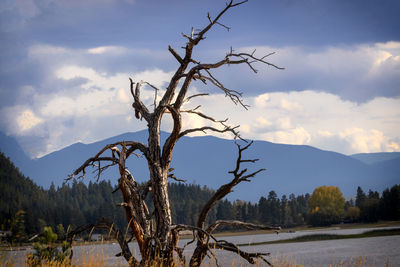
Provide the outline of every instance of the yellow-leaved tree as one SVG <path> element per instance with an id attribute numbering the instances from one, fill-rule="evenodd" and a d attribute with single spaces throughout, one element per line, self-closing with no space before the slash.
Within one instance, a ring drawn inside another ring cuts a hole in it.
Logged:
<path id="1" fill-rule="evenodd" d="M 320 186 L 315 189 L 309 201 L 309 206 L 310 212 L 309 223 L 316 226 L 319 225 L 328 225 L 340 222 L 344 215 L 345 200 L 339 188 L 334 186 Z"/>

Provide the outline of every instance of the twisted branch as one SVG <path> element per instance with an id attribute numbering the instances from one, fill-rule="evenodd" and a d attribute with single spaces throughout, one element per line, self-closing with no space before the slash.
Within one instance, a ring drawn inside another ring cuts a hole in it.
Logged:
<path id="1" fill-rule="evenodd" d="M 238 157 L 236 163 L 236 168 L 232 171 L 228 172 L 234 175 L 232 181 L 228 183 L 221 186 L 210 199 L 204 207 L 202 211 L 199 216 L 197 224 L 198 227 L 203 228 L 206 219 L 209 212 L 214 205 L 221 199 L 231 192 L 233 188 L 238 184 L 244 181 L 249 181 L 249 179 L 253 177 L 266 169 L 260 169 L 256 171 L 246 175 L 247 169 L 240 170 L 241 163 L 248 162 L 248 160 L 242 161 L 242 153 L 251 146 L 253 142 L 251 142 L 244 147 L 242 147 L 236 143 L 238 150 Z M 255 159 L 250 162 L 256 161 Z"/>
<path id="2" fill-rule="evenodd" d="M 111 144 L 107 145 L 102 149 L 94 156 L 85 161 L 85 162 L 70 175 L 65 179 L 65 182 L 75 178 L 79 173 L 83 173 L 77 178 L 84 178 L 86 173 L 86 168 L 92 166 L 97 167 L 99 166 L 94 163 L 104 161 L 112 162 L 111 166 L 115 165 L 120 163 L 116 156 L 116 155 L 120 156 L 120 152 L 117 147 L 118 145 L 122 146 L 129 147 L 125 157 L 128 158 L 135 150 L 139 150 L 146 156 L 148 155 L 148 151 L 147 147 L 143 144 L 139 142 L 129 141 L 124 141 Z M 111 157 L 100 157 L 107 149 L 111 151 L 112 155 Z"/>
<path id="3" fill-rule="evenodd" d="M 206 133 L 207 130 L 220 133 L 231 132 L 235 137 L 236 138 L 243 140 L 240 135 L 238 131 L 235 129 L 239 128 L 239 125 L 233 127 L 226 124 L 226 123 L 228 119 L 222 120 L 217 120 L 197 110 L 201 106 L 197 106 L 197 107 L 191 110 L 182 110 L 179 112 L 184 113 L 195 114 L 202 118 L 221 125 L 224 128 L 220 129 L 210 126 L 206 126 L 198 128 L 187 129 L 183 131 L 179 134 L 179 138 L 191 133 L 200 131 Z"/>

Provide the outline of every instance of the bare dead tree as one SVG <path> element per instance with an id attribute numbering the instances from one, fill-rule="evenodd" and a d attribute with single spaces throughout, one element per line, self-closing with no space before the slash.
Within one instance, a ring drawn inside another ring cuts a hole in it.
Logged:
<path id="1" fill-rule="evenodd" d="M 226 65 L 234 65 L 245 64 L 256 74 L 256 63 L 279 69 L 283 69 L 267 61 L 273 53 L 258 57 L 255 50 L 250 53 L 236 52 L 231 48 L 223 58 L 215 62 L 209 63 L 201 63 L 192 57 L 193 51 L 198 44 L 205 39 L 206 33 L 216 25 L 229 29 L 226 25 L 222 24 L 219 20 L 227 11 L 248 1 L 236 2 L 232 0 L 213 18 L 208 14 L 208 24 L 201 30 L 192 30 L 190 34 L 182 34 L 187 41 L 182 56 L 169 45 L 168 50 L 178 62 L 179 66 L 171 79 L 160 100 L 157 102 L 157 93 L 163 91 L 146 81 L 135 82 L 130 78 L 130 89 L 133 99 L 132 106 L 137 119 L 146 121 L 148 126 L 148 144 L 132 141 L 123 141 L 108 145 L 74 171 L 67 179 L 84 178 L 87 167 L 95 167 L 99 179 L 103 171 L 112 166 L 118 166 L 119 172 L 118 189 L 122 192 L 123 202 L 119 205 L 124 208 L 128 225 L 138 244 L 141 256 L 141 261 L 134 258 L 127 248 L 124 240 L 119 240 L 123 255 L 132 264 L 145 266 L 161 262 L 168 265 L 174 265 L 174 252 L 178 254 L 180 261 L 185 262 L 183 251 L 186 246 L 182 248 L 178 247 L 179 231 L 190 230 L 194 234 L 192 243 L 196 242 L 196 248 L 189 262 L 190 266 L 199 266 L 206 255 L 214 255 L 213 250 L 218 249 L 236 253 L 252 264 L 258 259 L 268 263 L 266 257 L 269 253 L 250 253 L 243 251 L 233 244 L 223 240 L 218 240 L 213 236 L 213 232 L 222 225 L 227 225 L 243 227 L 247 229 L 278 229 L 273 227 L 269 227 L 236 221 L 218 221 L 211 225 L 206 226 L 206 218 L 211 208 L 221 199 L 231 192 L 236 185 L 242 182 L 247 182 L 264 169 L 248 173 L 247 169 L 242 169 L 241 164 L 255 160 L 242 159 L 242 154 L 252 143 L 242 147 L 237 144 L 238 154 L 235 169 L 230 172 L 233 176 L 230 182 L 221 186 L 206 204 L 201 212 L 196 226 L 184 225 L 174 225 L 172 221 L 170 205 L 168 194 L 168 178 L 176 179 L 170 172 L 170 164 L 174 148 L 179 139 L 191 133 L 211 131 L 221 133 L 229 132 L 236 138 L 242 139 L 237 130 L 238 126 L 230 126 L 226 120 L 217 120 L 199 110 L 199 107 L 187 110 L 182 108 L 183 104 L 196 97 L 208 96 L 204 93 L 187 96 L 190 85 L 194 81 L 200 81 L 206 84 L 210 83 L 223 91 L 232 102 L 247 109 L 240 92 L 227 88 L 212 74 L 213 70 Z M 131 155 L 142 154 L 147 162 L 150 176 L 148 182 L 143 185 L 138 184 L 126 165 L 126 161 Z M 213 126 L 186 129 L 182 127 L 182 113 L 200 117 L 211 122 Z M 155 90 L 154 107 L 153 112 L 143 103 L 140 95 L 142 86 L 146 84 Z M 162 119 L 165 115 L 171 115 L 173 122 L 173 129 L 163 145 L 160 140 L 160 127 Z M 150 213 L 145 201 L 148 191 L 152 191 L 152 201 L 154 205 L 154 215 Z M 119 231 L 113 224 L 113 230 L 120 239 Z M 97 226 L 101 228 L 105 227 L 104 221 Z"/>

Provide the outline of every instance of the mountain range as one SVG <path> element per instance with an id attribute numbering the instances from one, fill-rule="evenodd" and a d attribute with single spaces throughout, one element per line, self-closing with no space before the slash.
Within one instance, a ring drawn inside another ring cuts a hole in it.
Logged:
<path id="1" fill-rule="evenodd" d="M 250 159 L 260 159 L 255 163 L 246 163 L 243 167 L 248 168 L 249 172 L 265 167 L 266 171 L 259 173 L 250 183 L 245 182 L 237 186 L 229 196 L 231 200 L 240 199 L 250 201 L 258 201 L 261 196 L 267 196 L 269 191 L 273 190 L 279 195 L 312 193 L 315 188 L 322 185 L 331 185 L 338 186 L 345 196 L 354 196 L 358 185 L 366 191 L 370 189 L 381 192 L 388 187 L 400 183 L 400 152 L 386 153 L 356 154 L 349 156 L 334 152 L 321 150 L 312 146 L 298 145 L 277 144 L 265 141 L 255 141 L 253 145 L 243 153 L 243 158 Z M 15 139 L 0 132 L 0 150 L 8 156 L 21 171 L 39 185 L 48 188 L 52 182 L 57 186 L 61 185 L 67 177 L 87 159 L 95 154 L 106 145 L 118 141 L 134 140 L 146 143 L 147 139 L 146 131 L 127 133 L 89 144 L 77 143 L 36 159 L 30 159 L 21 148 Z M 228 172 L 234 169 L 237 155 L 237 149 L 234 141 L 210 136 L 200 137 L 183 137 L 176 145 L 171 166 L 176 177 L 187 180 L 187 183 L 194 183 L 216 189 L 219 185 L 229 182 L 232 177 Z M 147 180 L 148 174 L 144 158 L 134 157 L 128 161 L 128 167 L 138 182 Z M 106 171 L 102 179 L 109 179 L 115 184 L 118 178 L 116 169 Z M 97 178 L 90 171 L 84 181 Z M 162 141 L 167 137 L 168 133 L 162 133 Z"/>

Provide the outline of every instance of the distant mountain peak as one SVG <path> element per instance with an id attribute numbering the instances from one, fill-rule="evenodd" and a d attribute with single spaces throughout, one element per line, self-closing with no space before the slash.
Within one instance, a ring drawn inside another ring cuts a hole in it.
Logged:
<path id="1" fill-rule="evenodd" d="M 387 187 L 400 182 L 400 163 L 397 165 L 397 154 L 386 154 L 378 153 L 347 156 L 336 152 L 326 151 L 308 145 L 291 145 L 279 144 L 263 141 L 255 141 L 254 145 L 242 156 L 246 158 L 259 158 L 258 162 L 254 164 L 245 164 L 249 171 L 265 167 L 266 171 L 256 176 L 250 183 L 240 184 L 229 197 L 231 200 L 240 199 L 251 201 L 257 201 L 260 196 L 266 196 L 272 189 L 279 195 L 294 193 L 299 194 L 310 193 L 317 187 L 323 185 L 334 185 L 339 187 L 345 196 L 351 196 L 355 194 L 354 190 L 359 186 L 364 188 L 382 191 Z M 176 145 L 171 165 L 175 170 L 175 175 L 180 178 L 188 180 L 188 183 L 195 183 L 207 186 L 214 189 L 230 180 L 232 175 L 227 172 L 234 168 L 237 152 L 233 140 L 224 139 L 213 136 L 203 136 L 199 137 L 184 137 Z M 102 148 L 108 144 L 123 140 L 133 140 L 147 143 L 147 130 L 136 132 L 129 132 L 95 142 L 86 144 L 79 142 L 34 160 L 29 159 L 24 153 L 14 153 L 11 158 L 25 175 L 30 177 L 38 184 L 46 188 L 53 182 L 57 186 L 86 160 L 94 155 Z M 145 159 L 136 157 L 128 160 L 128 167 L 137 181 L 146 181 L 149 176 Z M 6 151 L 23 151 L 19 147 L 17 142 L 10 137 L 0 135 L 1 147 L 7 142 Z M 105 172 L 103 179 L 115 182 L 119 177 L 116 169 Z M 379 163 L 367 164 L 359 158 L 379 158 Z M 84 182 L 95 181 L 90 179 L 89 169 Z M 162 139 L 167 138 L 168 133 L 162 132 Z"/>

